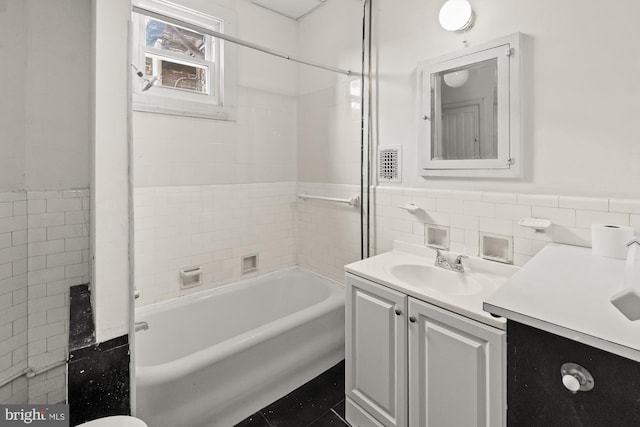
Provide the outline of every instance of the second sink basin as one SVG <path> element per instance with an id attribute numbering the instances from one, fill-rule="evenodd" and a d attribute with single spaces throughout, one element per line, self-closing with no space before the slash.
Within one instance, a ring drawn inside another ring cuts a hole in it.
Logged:
<path id="1" fill-rule="evenodd" d="M 390 273 L 399 280 L 408 284 L 418 284 L 426 289 L 444 294 L 455 295 L 471 295 L 476 294 L 484 290 L 491 283 L 480 283 L 489 281 L 468 273 L 459 273 L 433 266 L 417 264 L 394 265 L 390 270 Z"/>

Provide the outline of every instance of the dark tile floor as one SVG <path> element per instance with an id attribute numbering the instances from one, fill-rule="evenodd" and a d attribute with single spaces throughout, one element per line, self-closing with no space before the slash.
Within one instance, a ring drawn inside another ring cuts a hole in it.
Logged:
<path id="1" fill-rule="evenodd" d="M 234 427 L 350 427 L 344 420 L 345 413 L 344 394 L 344 377 L 345 373 L 344 360 L 312 380 L 275 402 L 250 416 Z"/>

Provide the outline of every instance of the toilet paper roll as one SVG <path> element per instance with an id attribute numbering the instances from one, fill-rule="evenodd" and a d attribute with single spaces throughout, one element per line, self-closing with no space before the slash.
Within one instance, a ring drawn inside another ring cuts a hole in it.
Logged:
<path id="1" fill-rule="evenodd" d="M 591 226 L 592 248 L 594 254 L 610 258 L 622 259 L 626 259 L 627 253 L 627 248 L 626 243 L 634 238 L 634 229 L 630 227 L 606 224 L 594 224 Z"/>

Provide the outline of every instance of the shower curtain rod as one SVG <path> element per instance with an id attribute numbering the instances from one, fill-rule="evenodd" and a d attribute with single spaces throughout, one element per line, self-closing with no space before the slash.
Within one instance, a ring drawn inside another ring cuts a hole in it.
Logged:
<path id="1" fill-rule="evenodd" d="M 186 28 L 194 31 L 227 41 L 239 45 L 256 50 L 291 61 L 302 64 L 342 74 L 350 76 L 354 73 L 350 70 L 346 70 L 309 61 L 293 57 L 287 54 L 246 41 L 190 23 L 178 20 L 169 16 L 134 5 L 132 11 L 171 24 Z"/>

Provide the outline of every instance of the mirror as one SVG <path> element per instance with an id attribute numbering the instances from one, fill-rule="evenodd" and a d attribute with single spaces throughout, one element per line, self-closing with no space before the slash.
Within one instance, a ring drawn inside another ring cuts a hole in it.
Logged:
<path id="1" fill-rule="evenodd" d="M 431 74 L 431 87 L 435 95 L 431 97 L 433 116 L 443 118 L 435 122 L 431 127 L 431 159 L 445 160 L 468 159 L 497 159 L 497 88 L 496 84 L 497 70 L 497 60 L 493 58 L 488 60 L 464 66 L 457 69 L 438 72 Z"/>
<path id="2" fill-rule="evenodd" d="M 421 63 L 418 70 L 421 116 L 418 135 L 419 159 L 419 173 L 424 176 L 454 176 L 517 177 L 520 172 L 519 79 L 520 35 L 516 34 L 496 41 Z"/>

